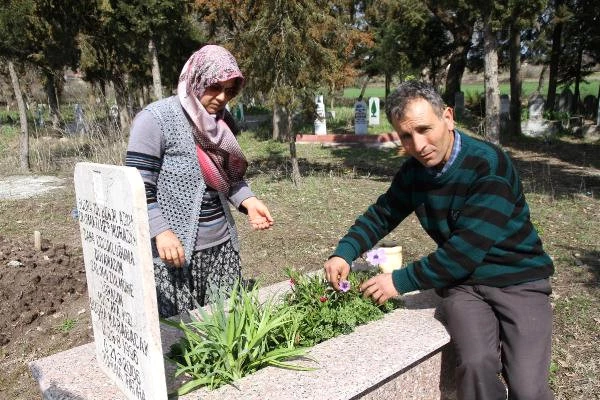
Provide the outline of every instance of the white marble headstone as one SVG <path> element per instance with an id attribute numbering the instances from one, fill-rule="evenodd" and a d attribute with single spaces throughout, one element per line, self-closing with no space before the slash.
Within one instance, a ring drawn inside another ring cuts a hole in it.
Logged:
<path id="1" fill-rule="evenodd" d="M 369 125 L 379 125 L 380 123 L 380 99 L 377 97 L 372 97 L 370 98 L 369 99 Z"/>
<path id="2" fill-rule="evenodd" d="M 77 163 L 75 170 L 75 188 L 90 304 L 97 361 L 104 372 L 112 379 L 128 398 L 140 400 L 167 399 L 167 393 L 157 305 L 144 184 L 136 168 L 88 163 Z"/>
<path id="3" fill-rule="evenodd" d="M 366 101 L 360 100 L 355 103 L 354 108 L 354 127 L 356 135 L 366 135 L 368 132 L 367 107 Z"/>
<path id="4" fill-rule="evenodd" d="M 316 135 L 327 135 L 326 121 L 326 117 L 325 106 L 323 100 L 323 95 L 319 95 L 315 97 L 316 109 L 316 117 L 314 123 L 314 131 Z"/>

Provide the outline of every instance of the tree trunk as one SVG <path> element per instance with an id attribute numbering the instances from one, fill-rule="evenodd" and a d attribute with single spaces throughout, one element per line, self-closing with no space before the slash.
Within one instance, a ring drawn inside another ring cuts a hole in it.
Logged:
<path id="1" fill-rule="evenodd" d="M 362 100 L 367 86 L 369 81 L 371 77 L 367 75 L 362 85 L 360 95 L 359 93 L 358 101 Z"/>
<path id="2" fill-rule="evenodd" d="M 282 105 L 275 102 L 273 106 L 272 127 L 272 139 L 279 141 L 280 139 L 282 142 L 285 134 L 283 125 L 281 125 L 285 123 L 285 115 L 284 108 Z"/>
<path id="3" fill-rule="evenodd" d="M 128 78 L 127 74 L 123 74 L 114 81 L 115 95 L 116 101 L 118 109 L 120 128 L 122 132 L 128 132 L 131 122 L 131 118 L 129 114 L 129 100 L 128 89 L 127 84 Z"/>
<path id="4" fill-rule="evenodd" d="M 496 144 L 500 144 L 499 135 L 500 122 L 499 119 L 499 100 L 498 69 L 497 39 L 490 23 L 484 23 L 484 72 L 485 94 L 486 105 L 485 126 L 485 138 L 492 143 Z"/>
<path id="5" fill-rule="evenodd" d="M 550 60 L 549 76 L 547 97 L 545 105 L 545 109 L 548 111 L 553 111 L 555 103 L 558 77 L 559 62 L 562 51 L 561 47 L 561 43 L 563 23 L 561 21 L 557 21 L 554 27 L 552 37 L 552 44 Z M 555 0 L 555 15 L 564 2 L 564 0 Z"/>
<path id="6" fill-rule="evenodd" d="M 521 136 L 521 100 L 522 86 L 520 50 L 521 45 L 520 34 L 520 30 L 516 23 L 514 23 L 517 17 L 513 16 L 513 22 L 510 27 L 510 109 L 509 114 L 510 118 L 508 134 L 514 136 Z"/>
<path id="7" fill-rule="evenodd" d="M 301 178 L 301 174 L 299 168 L 299 166 L 296 149 L 296 141 L 295 134 L 293 134 L 292 117 L 291 112 L 288 112 L 286 116 L 287 126 L 287 134 L 289 138 L 290 153 L 292 168 L 291 177 L 292 181 L 297 188 L 300 184 Z"/>
<path id="8" fill-rule="evenodd" d="M 580 93 L 581 71 L 583 51 L 583 47 L 578 40 L 578 50 L 577 63 L 575 71 L 576 71 L 573 100 L 571 104 L 571 111 L 570 109 L 571 114 L 576 114 L 579 112 L 580 98 Z"/>
<path id="9" fill-rule="evenodd" d="M 154 42 L 151 38 L 148 45 L 148 49 L 150 53 L 151 58 L 153 83 L 154 95 L 157 100 L 163 98 L 160 68 L 157 55 L 156 47 Z"/>
<path id="10" fill-rule="evenodd" d="M 55 130 L 59 130 L 60 128 L 61 119 L 59 105 L 59 96 L 58 94 L 56 78 L 54 74 L 50 72 L 46 72 L 46 77 L 45 88 L 48 100 L 49 108 L 49 112 L 52 124 L 52 128 Z"/>
<path id="11" fill-rule="evenodd" d="M 469 46 L 458 46 L 455 52 L 451 56 L 448 63 L 450 64 L 446 80 L 445 91 L 443 96 L 444 100 L 448 106 L 454 107 L 455 103 L 455 94 L 461 90 L 461 82 L 466 66 L 466 54 Z"/>
<path id="12" fill-rule="evenodd" d="M 25 105 L 20 87 L 19 81 L 12 61 L 8 61 L 8 67 L 19 111 L 20 123 L 20 152 L 19 156 L 20 162 L 20 168 L 22 172 L 30 172 L 29 151 L 29 142 L 28 125 Z"/>

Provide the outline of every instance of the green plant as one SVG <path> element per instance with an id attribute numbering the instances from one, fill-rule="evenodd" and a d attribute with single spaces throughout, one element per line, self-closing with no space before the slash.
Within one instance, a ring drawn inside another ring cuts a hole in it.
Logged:
<path id="1" fill-rule="evenodd" d="M 77 322 L 77 319 L 70 318 L 66 318 L 57 328 L 57 330 L 63 333 L 67 333 L 71 331 L 75 326 Z"/>
<path id="2" fill-rule="evenodd" d="M 202 308 L 198 308 L 199 318 L 192 315 L 192 321 L 188 323 L 165 320 L 163 322 L 182 331 L 184 335 L 181 340 L 172 346 L 167 357 L 177 365 L 176 376 L 187 374 L 191 379 L 177 390 L 177 395 L 183 395 L 203 385 L 213 389 L 252 373 L 261 368 L 269 365 L 298 370 L 308 370 L 313 369 L 285 362 L 290 359 L 305 355 L 305 349 L 297 345 L 297 332 L 299 324 L 298 314 L 295 309 L 277 306 L 272 299 L 261 304 L 258 297 L 257 285 L 248 290 L 241 285 L 235 285 L 230 298 L 227 302 L 223 293 L 219 293 L 215 302 L 211 305 L 210 314 Z"/>
<path id="3" fill-rule="evenodd" d="M 284 302 L 285 306 L 298 310 L 302 319 L 298 332 L 299 336 L 299 343 L 304 346 L 311 346 L 342 334 L 347 334 L 353 331 L 355 327 L 380 318 L 386 313 L 397 307 L 398 303 L 393 301 L 389 301 L 383 305 L 378 305 L 363 296 L 359 289 L 360 285 L 376 273 L 372 271 L 351 272 L 341 291 L 335 291 L 320 274 L 309 275 L 303 274 L 289 268 L 287 272 L 293 289 L 287 295 Z"/>

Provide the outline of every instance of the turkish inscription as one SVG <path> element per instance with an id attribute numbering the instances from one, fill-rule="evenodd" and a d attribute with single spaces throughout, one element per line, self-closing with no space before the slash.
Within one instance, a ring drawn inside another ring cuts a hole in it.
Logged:
<path id="1" fill-rule="evenodd" d="M 147 260 L 151 261 L 148 235 L 140 236 L 139 215 L 134 215 L 136 208 L 126 192 L 132 186 L 130 182 L 119 182 L 112 177 L 109 181 L 118 187 L 108 190 L 104 186 L 107 181 L 100 176 L 93 176 L 94 179 L 86 179 L 87 188 L 81 189 L 77 196 L 77 207 L 84 253 L 97 357 L 99 362 L 131 399 L 146 400 L 166 398 L 166 386 L 163 393 L 164 377 L 157 312 L 155 301 L 149 306 L 146 297 L 150 294 L 155 297 L 152 267 L 143 272 L 142 261 L 147 246 Z M 162 376 L 162 381 L 157 390 L 155 381 Z M 121 193 L 118 199 L 113 198 L 114 193 Z M 148 330 L 149 325 L 155 325 L 153 329 Z M 118 167 L 110 166 L 118 171 Z"/>

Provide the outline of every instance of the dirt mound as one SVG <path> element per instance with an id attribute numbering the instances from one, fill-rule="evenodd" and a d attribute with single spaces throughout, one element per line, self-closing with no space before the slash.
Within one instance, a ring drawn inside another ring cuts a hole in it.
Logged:
<path id="1" fill-rule="evenodd" d="M 0 305 L 0 345 L 4 346 L 16 338 L 22 337 L 24 333 L 39 326 L 39 318 L 51 316 L 65 307 L 64 303 L 73 303 L 81 298 L 87 299 L 87 291 L 84 262 L 81 254 L 64 244 L 52 245 L 48 240 L 42 241 L 42 251 L 36 251 L 32 244 L 12 241 L 0 235 Z"/>

